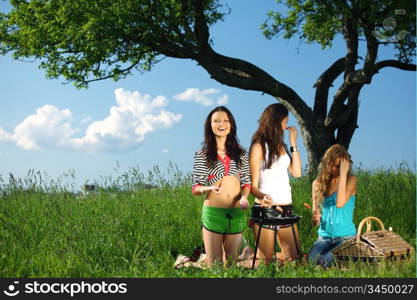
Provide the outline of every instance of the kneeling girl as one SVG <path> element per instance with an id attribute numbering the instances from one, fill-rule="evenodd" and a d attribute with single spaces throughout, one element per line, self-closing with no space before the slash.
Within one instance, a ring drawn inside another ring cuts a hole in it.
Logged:
<path id="1" fill-rule="evenodd" d="M 345 241 L 354 237 L 356 233 L 355 226 L 353 222 L 353 215 L 356 195 L 357 177 L 350 174 L 350 167 L 352 162 L 351 157 L 346 148 L 341 145 L 335 144 L 326 151 L 320 163 L 318 176 L 313 182 L 312 191 L 313 213 L 313 225 L 319 225 L 318 237 L 309 254 L 309 261 L 313 263 L 328 267 L 332 265 L 334 261 L 332 251 L 337 246 Z"/>
<path id="2" fill-rule="evenodd" d="M 192 195 L 206 194 L 202 212 L 202 234 L 207 257 L 208 266 L 212 267 L 215 262 L 221 262 L 224 255 L 229 261 L 237 261 L 238 253 L 242 243 L 242 232 L 247 224 L 244 211 L 248 206 L 247 197 L 250 191 L 250 174 L 246 150 L 238 144 L 236 124 L 233 115 L 226 107 L 220 106 L 211 111 L 207 117 L 205 124 L 205 138 L 203 148 L 195 153 L 192 182 Z"/>

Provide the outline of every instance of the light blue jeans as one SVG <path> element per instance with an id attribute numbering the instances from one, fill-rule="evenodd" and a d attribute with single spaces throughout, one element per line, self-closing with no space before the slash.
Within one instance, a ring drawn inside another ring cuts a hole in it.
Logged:
<path id="1" fill-rule="evenodd" d="M 347 240 L 348 240 L 356 236 L 349 236 L 330 238 L 332 237 L 323 237 L 319 236 L 309 253 L 308 258 L 309 262 L 314 264 L 318 264 L 324 267 L 328 267 L 332 266 L 334 262 L 334 258 L 331 250 Z"/>

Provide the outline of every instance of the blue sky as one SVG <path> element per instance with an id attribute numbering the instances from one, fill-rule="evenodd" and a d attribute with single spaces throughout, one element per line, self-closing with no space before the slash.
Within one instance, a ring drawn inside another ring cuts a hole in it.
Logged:
<path id="1" fill-rule="evenodd" d="M 62 84 L 63 80 L 48 80 L 42 70 L 38 69 L 39 61 L 27 62 L 15 61 L 9 56 L 0 57 L 1 106 L 0 115 L 0 174 L 5 180 L 10 172 L 19 177 L 25 176 L 29 169 L 39 170 L 54 178 L 71 169 L 75 170 L 77 187 L 87 180 L 110 175 L 116 176 L 130 167 L 136 166 L 145 171 L 157 164 L 164 171 L 169 160 L 177 164 L 180 170 L 187 172 L 191 170 L 194 152 L 199 148 L 203 138 L 203 126 L 206 115 L 219 103 L 225 103 L 235 116 L 238 127 L 238 135 L 243 146 L 248 147 L 261 113 L 266 106 L 277 101 L 270 96 L 255 92 L 241 90 L 222 85 L 211 79 L 208 73 L 192 61 L 167 58 L 155 66 L 151 72 L 141 74 L 137 72 L 127 78 L 116 82 L 109 80 L 92 83 L 89 88 L 80 90 L 71 85 Z M 341 38 L 336 39 L 333 49 L 323 50 L 316 44 L 301 44 L 297 38 L 289 41 L 278 38 L 267 40 L 262 36 L 259 26 L 265 20 L 266 12 L 276 8 L 275 0 L 261 1 L 227 1 L 232 13 L 223 21 L 211 28 L 211 36 L 214 42 L 214 49 L 222 54 L 247 60 L 259 66 L 280 81 L 291 87 L 312 107 L 315 91 L 312 87 L 318 76 L 333 62 L 344 55 L 344 44 Z M 414 166 L 416 153 L 416 73 L 386 68 L 374 77 L 372 84 L 364 87 L 360 96 L 359 126 L 349 148 L 356 166 L 361 163 L 366 168 L 398 166 L 403 160 Z M 380 47 L 378 60 L 393 58 L 393 49 Z M 122 138 L 94 140 L 96 132 L 111 134 L 117 132 Z M 299 134 L 302 163 L 306 164 L 306 152 Z M 297 125 L 294 118 L 290 116 L 289 125 Z M 339 87 L 340 78 L 333 87 Z"/>

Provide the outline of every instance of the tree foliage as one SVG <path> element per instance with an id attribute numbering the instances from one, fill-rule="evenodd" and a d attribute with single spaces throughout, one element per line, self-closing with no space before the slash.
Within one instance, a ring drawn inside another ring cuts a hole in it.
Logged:
<path id="1" fill-rule="evenodd" d="M 318 43 L 324 48 L 331 48 L 337 37 L 343 37 L 347 51 L 318 76 L 314 84 L 315 91 L 314 106 L 310 108 L 295 90 L 272 76 L 266 71 L 242 59 L 225 56 L 215 51 L 209 28 L 218 21 L 222 21 L 230 11 L 218 0 L 13 0 L 10 12 L 0 14 L 0 54 L 12 53 L 15 59 L 31 58 L 39 59 L 49 78 L 62 77 L 80 87 L 85 87 L 92 81 L 111 78 L 117 80 L 126 76 L 134 70 L 149 71 L 153 65 L 165 57 L 194 60 L 210 74 L 211 78 L 223 84 L 247 90 L 259 91 L 270 95 L 285 105 L 298 121 L 308 154 L 309 173 L 316 168 L 321 156 L 328 147 L 336 142 L 348 147 L 358 124 L 359 96 L 363 86 L 371 84 L 374 76 L 387 67 L 415 72 L 416 27 L 416 2 L 408 0 L 278 0 L 277 10 L 268 13 L 268 18 L 262 26 L 266 38 L 282 35 L 288 39 L 297 36 L 307 43 Z M 394 46 L 396 56 L 391 59 L 378 60 L 379 46 Z M 343 81 L 334 94 L 328 94 L 338 76 L 343 76 Z M 364 52 L 358 45 L 364 42 Z M 328 105 L 331 96 L 333 101 Z"/>
<path id="2" fill-rule="evenodd" d="M 11 1 L 13 8 L 9 14 L 1 14 L 1 53 L 13 52 L 14 59 L 33 58 L 42 60 L 41 65 L 49 78 L 57 78 L 61 76 L 83 88 L 94 78 L 112 78 L 117 80 L 130 74 L 132 70 L 147 71 L 165 55 L 176 57 L 185 57 L 183 53 L 197 47 L 196 36 L 192 27 L 194 16 L 190 1 L 106 0 L 39 0 L 25 1 L 16 0 Z M 208 27 L 223 18 L 224 13 L 219 11 L 221 7 L 217 1 L 204 1 L 203 8 Z"/>
<path id="3" fill-rule="evenodd" d="M 265 36 L 270 39 L 281 34 L 287 40 L 297 35 L 307 43 L 315 42 L 321 45 L 323 49 L 332 47 L 335 37 L 339 34 L 344 35 L 345 22 L 350 19 L 354 26 L 359 38 L 366 38 L 367 29 L 384 45 L 393 45 L 396 51 L 396 58 L 405 63 L 410 63 L 415 60 L 416 38 L 416 2 L 407 0 L 369 0 L 365 1 L 357 0 L 305 0 L 301 1 L 293 0 L 277 0 L 278 5 L 285 6 L 285 11 L 268 11 L 268 17 L 261 27 Z"/>

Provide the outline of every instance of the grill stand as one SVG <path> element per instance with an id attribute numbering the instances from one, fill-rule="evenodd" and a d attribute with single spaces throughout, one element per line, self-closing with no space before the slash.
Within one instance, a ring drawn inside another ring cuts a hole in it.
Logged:
<path id="1" fill-rule="evenodd" d="M 261 222 L 255 222 L 255 224 L 259 226 L 257 238 L 255 247 L 253 260 L 252 263 L 252 270 L 254 269 L 257 253 L 259 245 L 261 231 L 263 223 Z M 274 227 L 274 241 L 273 248 L 274 257 L 273 259 L 275 263 L 276 261 L 276 252 L 275 254 L 277 243 L 277 234 L 279 225 L 273 225 Z M 301 257 L 300 256 L 300 251 L 298 241 L 295 233 L 294 224 L 291 224 L 292 231 L 295 244 L 297 253 L 297 258 Z"/>

